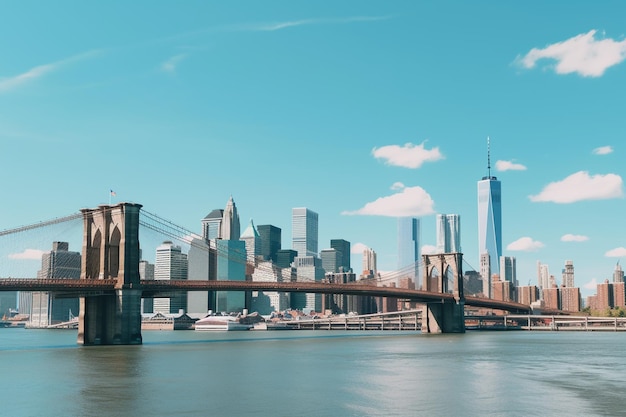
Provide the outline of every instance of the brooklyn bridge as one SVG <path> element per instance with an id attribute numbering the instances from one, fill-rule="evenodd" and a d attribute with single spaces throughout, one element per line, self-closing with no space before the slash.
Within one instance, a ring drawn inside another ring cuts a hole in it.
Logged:
<path id="1" fill-rule="evenodd" d="M 188 240 L 189 232 L 152 214 L 141 210 L 143 206 L 133 203 L 122 203 L 114 205 L 102 205 L 93 209 L 82 209 L 80 213 L 49 221 L 0 232 L 0 238 L 54 225 L 82 219 L 83 223 L 80 279 L 40 279 L 28 277 L 20 278 L 0 278 L 0 291 L 48 291 L 59 297 L 80 297 L 78 343 L 88 345 L 100 344 L 121 345 L 142 343 L 141 328 L 141 298 L 170 297 L 174 293 L 200 291 L 273 291 L 290 293 L 339 294 L 359 296 L 386 297 L 413 301 L 423 306 L 422 332 L 437 333 L 459 333 L 465 331 L 465 306 L 486 308 L 522 314 L 532 312 L 528 305 L 465 295 L 463 287 L 462 253 L 423 255 L 422 264 L 421 290 L 382 286 L 369 282 L 334 283 L 296 279 L 295 281 L 269 282 L 204 279 L 170 280 L 140 280 L 139 265 L 141 255 L 139 234 L 140 226 L 147 230 L 158 230 L 168 236 Z"/>

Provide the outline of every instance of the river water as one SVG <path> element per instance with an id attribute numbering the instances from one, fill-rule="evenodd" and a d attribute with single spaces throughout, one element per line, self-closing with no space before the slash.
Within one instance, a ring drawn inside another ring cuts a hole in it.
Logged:
<path id="1" fill-rule="evenodd" d="M 236 332 L 143 331 L 144 344 L 140 346 L 84 347 L 76 345 L 76 330 L 0 329 L 0 416 L 384 416 L 626 416 L 626 333 L 544 332 L 471 332 L 455 335 L 428 335 L 417 332 L 331 331 L 258 331 Z"/>

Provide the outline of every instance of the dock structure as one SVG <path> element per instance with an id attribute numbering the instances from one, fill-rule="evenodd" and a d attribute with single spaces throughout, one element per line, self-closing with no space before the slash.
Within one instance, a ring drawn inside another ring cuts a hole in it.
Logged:
<path id="1" fill-rule="evenodd" d="M 626 317 L 601 317 L 564 315 L 560 316 L 556 315 L 490 315 L 486 316 L 465 316 L 465 324 L 467 330 L 514 330 L 547 331 L 626 331 Z"/>
<path id="2" fill-rule="evenodd" d="M 407 310 L 402 311 L 386 313 L 362 315 L 347 315 L 309 318 L 289 321 L 284 321 L 285 325 L 292 329 L 305 330 L 376 330 L 417 331 L 421 330 L 421 319 L 423 310 Z"/>

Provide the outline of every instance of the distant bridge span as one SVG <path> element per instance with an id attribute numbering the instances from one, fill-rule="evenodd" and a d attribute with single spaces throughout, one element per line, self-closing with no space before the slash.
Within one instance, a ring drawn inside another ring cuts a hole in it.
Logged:
<path id="1" fill-rule="evenodd" d="M 390 297 L 411 300 L 422 303 L 451 302 L 455 301 L 454 293 L 439 293 L 427 291 L 359 284 L 344 284 L 317 282 L 277 282 L 206 280 L 141 280 L 139 288 L 129 287 L 135 289 L 141 289 L 143 298 L 165 297 L 173 292 L 182 291 L 268 291 L 355 295 L 359 296 Z M 87 296 L 101 294 L 112 294 L 116 288 L 117 280 L 112 279 L 104 280 L 95 279 L 91 280 L 59 279 L 9 279 L 0 279 L 0 291 L 51 291 L 63 296 Z M 518 303 L 476 297 L 465 296 L 465 305 L 470 306 L 503 310 L 515 313 L 527 313 L 532 312 L 530 306 Z"/>

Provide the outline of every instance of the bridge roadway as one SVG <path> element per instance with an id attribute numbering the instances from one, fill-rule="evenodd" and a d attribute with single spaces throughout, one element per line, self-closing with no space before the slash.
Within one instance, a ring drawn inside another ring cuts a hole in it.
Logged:
<path id="1" fill-rule="evenodd" d="M 450 293 L 440 293 L 391 287 L 383 287 L 356 283 L 342 284 L 318 282 L 275 282 L 208 280 L 141 280 L 140 285 L 143 298 L 166 297 L 177 291 L 270 291 L 354 295 L 359 296 L 390 297 L 415 301 L 421 303 L 435 303 L 455 300 L 454 295 Z M 117 280 L 51 279 L 30 279 L 0 278 L 0 291 L 46 291 L 55 292 L 60 296 L 71 297 L 90 296 L 110 294 L 116 289 Z M 465 296 L 465 305 L 469 306 L 502 310 L 520 314 L 532 312 L 530 306 L 514 302 L 509 302 L 470 296 Z"/>

